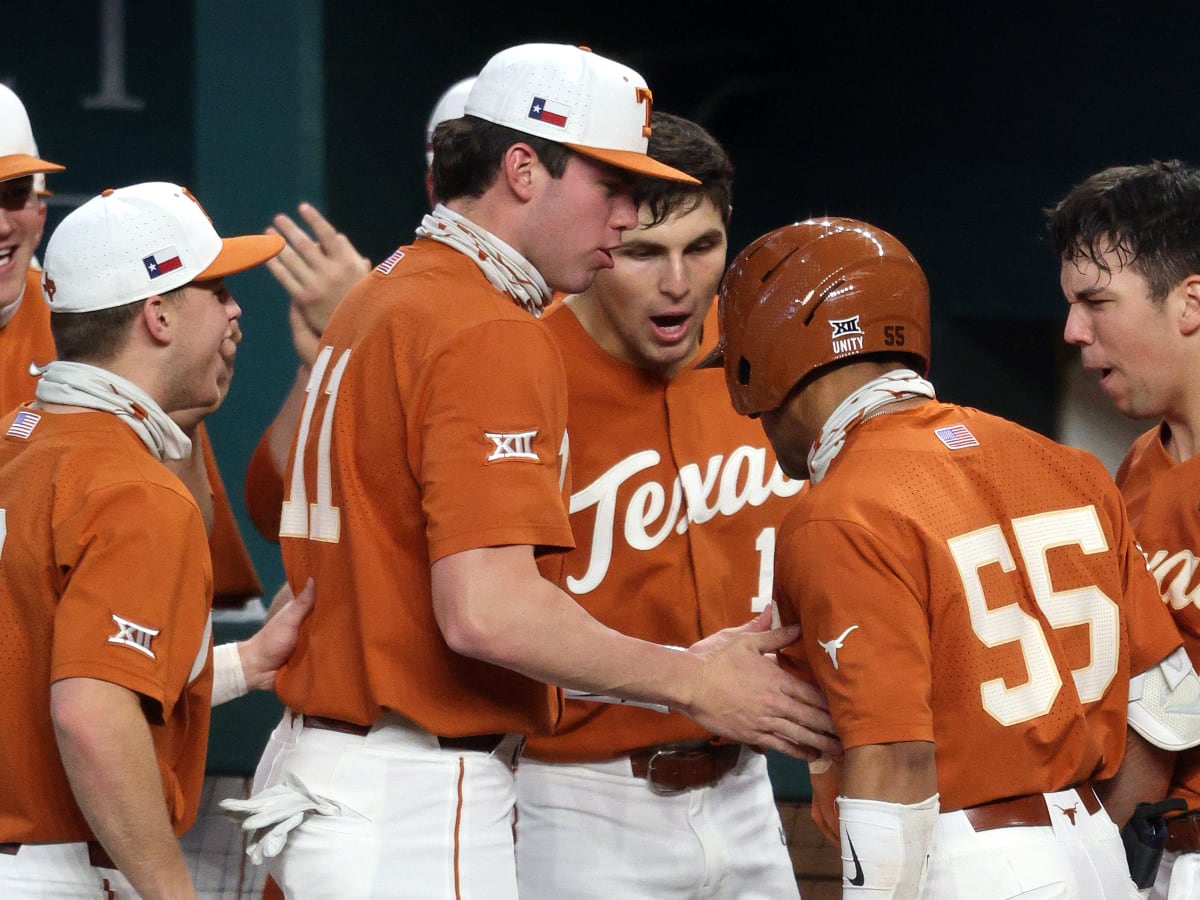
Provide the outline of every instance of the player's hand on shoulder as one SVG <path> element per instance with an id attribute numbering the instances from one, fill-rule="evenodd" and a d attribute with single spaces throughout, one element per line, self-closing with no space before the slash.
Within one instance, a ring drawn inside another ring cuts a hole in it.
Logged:
<path id="1" fill-rule="evenodd" d="M 315 601 L 315 585 L 311 577 L 299 594 L 294 595 L 286 582 L 278 591 L 270 604 L 264 624 L 252 637 L 238 644 L 247 686 L 252 689 L 272 689 L 276 673 L 290 658 L 295 649 L 301 624 L 311 611 Z"/>

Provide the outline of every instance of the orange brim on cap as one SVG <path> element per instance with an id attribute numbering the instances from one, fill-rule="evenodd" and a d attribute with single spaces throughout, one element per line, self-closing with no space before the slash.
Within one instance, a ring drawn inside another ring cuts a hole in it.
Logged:
<path id="1" fill-rule="evenodd" d="M 195 280 L 213 279 L 241 272 L 263 263 L 275 256 L 284 248 L 286 242 L 281 235 L 249 235 L 222 239 L 222 249 L 210 265 L 203 271 L 197 275 Z"/>
<path id="2" fill-rule="evenodd" d="M 66 167 L 26 154 L 9 154 L 0 157 L 0 181 L 4 181 L 40 173 L 47 173 L 64 171 Z"/>
<path id="3" fill-rule="evenodd" d="M 627 150 L 599 148 L 564 142 L 565 146 L 583 155 L 606 163 L 621 169 L 652 177 L 698 185 L 701 181 L 682 171 L 666 165 L 645 154 Z"/>

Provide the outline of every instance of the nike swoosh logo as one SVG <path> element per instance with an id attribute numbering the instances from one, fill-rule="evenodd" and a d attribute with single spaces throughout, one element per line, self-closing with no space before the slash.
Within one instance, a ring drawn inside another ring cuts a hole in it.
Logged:
<path id="1" fill-rule="evenodd" d="M 865 876 L 851 839 L 847 832 L 846 839 L 852 855 L 852 859 L 855 869 L 855 877 L 848 879 L 848 884 L 856 887 L 865 885 Z"/>

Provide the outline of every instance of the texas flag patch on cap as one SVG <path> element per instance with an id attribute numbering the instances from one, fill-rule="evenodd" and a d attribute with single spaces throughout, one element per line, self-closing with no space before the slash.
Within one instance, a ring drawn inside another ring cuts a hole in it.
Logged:
<path id="1" fill-rule="evenodd" d="M 529 118 L 560 127 L 566 127 L 571 108 L 564 104 L 546 100 L 535 96 L 529 112 Z"/>
<path id="2" fill-rule="evenodd" d="M 979 446 L 979 442 L 970 430 L 964 424 L 957 424 L 936 429 L 935 434 L 942 443 L 951 450 L 961 449 Z"/>
<path id="3" fill-rule="evenodd" d="M 149 277 L 153 279 L 182 267 L 182 262 L 176 249 L 172 246 L 159 251 L 142 259 Z"/>

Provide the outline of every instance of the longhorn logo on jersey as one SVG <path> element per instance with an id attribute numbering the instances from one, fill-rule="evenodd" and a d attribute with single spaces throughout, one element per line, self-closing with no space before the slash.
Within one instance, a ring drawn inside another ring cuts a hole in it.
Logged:
<path id="1" fill-rule="evenodd" d="M 836 671 L 839 667 L 837 656 L 838 650 L 842 648 L 847 637 L 850 633 L 860 627 L 856 624 L 850 626 L 838 636 L 828 641 L 817 641 L 818 645 L 830 656 L 834 668 Z"/>
<path id="2" fill-rule="evenodd" d="M 153 659 L 157 658 L 151 647 L 152 639 L 161 632 L 156 629 L 152 629 L 138 624 L 112 613 L 111 618 L 117 626 L 117 633 L 107 638 L 108 643 L 127 646 Z"/>
<path id="3" fill-rule="evenodd" d="M 683 535 L 691 524 L 704 524 L 719 515 L 732 516 L 747 505 L 760 506 L 771 496 L 792 497 L 803 488 L 804 481 L 789 479 L 776 465 L 767 471 L 765 448 L 740 445 L 726 456 L 717 453 L 702 463 L 687 463 L 679 468 L 678 476 L 669 486 L 650 479 L 632 489 L 621 518 L 626 545 L 643 552 L 660 546 L 672 532 Z M 588 567 L 581 577 L 567 577 L 567 589 L 576 594 L 585 594 L 595 589 L 607 575 L 612 558 L 618 515 L 618 492 L 641 473 L 658 465 L 662 458 L 657 450 L 643 450 L 624 458 L 570 498 L 570 515 L 595 506 L 595 516 Z"/>
<path id="4" fill-rule="evenodd" d="M 840 355 L 857 352 L 862 349 L 864 341 L 864 333 L 861 328 L 859 314 L 845 319 L 831 320 L 829 322 L 832 329 L 832 349 L 834 353 Z"/>

